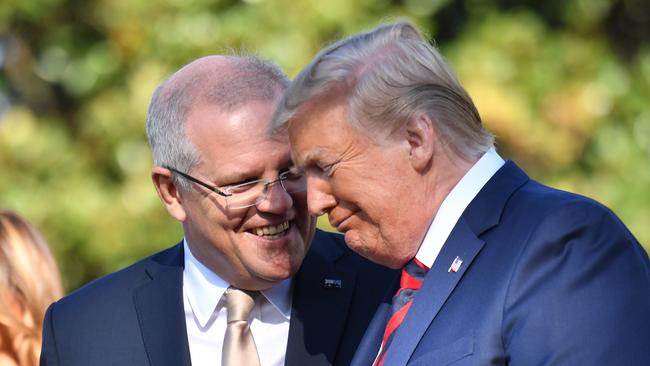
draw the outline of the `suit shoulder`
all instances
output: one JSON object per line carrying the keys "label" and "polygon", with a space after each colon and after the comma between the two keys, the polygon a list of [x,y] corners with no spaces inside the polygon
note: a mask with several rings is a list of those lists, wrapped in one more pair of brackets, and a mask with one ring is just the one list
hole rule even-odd
{"label": "suit shoulder", "polygon": [[595,200],[591,198],[575,193],[562,190],[547,186],[535,181],[531,180],[514,193],[508,203],[508,207],[516,209],[523,209],[527,211],[527,215],[541,219],[545,217],[555,216],[564,212],[572,215],[577,214],[585,218],[595,218],[605,216],[620,222],[612,210]]}
{"label": "suit shoulder", "polygon": [[504,208],[499,226],[495,227],[494,235],[508,235],[509,249],[516,255],[523,255],[535,253],[583,253],[588,256],[591,252],[617,250],[628,251],[643,262],[647,260],[647,255],[633,235],[620,219],[608,208],[595,200],[581,195],[549,187],[533,181],[529,181],[512,194]]}
{"label": "suit shoulder", "polygon": [[632,254],[635,260],[647,263],[647,255],[631,232],[612,210],[591,198],[553,188],[531,181],[525,185],[511,197],[503,222],[513,232],[517,232],[525,238],[526,245],[522,246],[522,256],[525,250],[535,254],[538,249],[545,253],[582,253],[579,257],[588,257],[597,252],[623,251]]}
{"label": "suit shoulder", "polygon": [[180,256],[181,261],[177,264],[182,266],[182,245],[179,244],[154,254],[124,268],[94,280],[73,291],[55,303],[58,312],[69,309],[73,312],[80,309],[93,309],[103,304],[110,303],[115,303],[116,299],[126,299],[133,288],[150,279],[147,271],[159,265],[172,265],[175,260]]}

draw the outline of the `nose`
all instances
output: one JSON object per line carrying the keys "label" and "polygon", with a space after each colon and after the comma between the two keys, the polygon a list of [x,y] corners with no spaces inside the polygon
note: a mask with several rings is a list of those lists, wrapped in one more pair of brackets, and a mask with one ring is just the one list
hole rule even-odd
{"label": "nose", "polygon": [[268,183],[266,197],[256,205],[258,211],[278,214],[282,214],[289,210],[293,205],[293,199],[289,193],[282,187],[279,180]]}
{"label": "nose", "polygon": [[309,211],[312,216],[320,216],[330,211],[336,204],[336,199],[331,190],[331,186],[324,178],[317,176],[307,175],[307,193],[308,207]]}

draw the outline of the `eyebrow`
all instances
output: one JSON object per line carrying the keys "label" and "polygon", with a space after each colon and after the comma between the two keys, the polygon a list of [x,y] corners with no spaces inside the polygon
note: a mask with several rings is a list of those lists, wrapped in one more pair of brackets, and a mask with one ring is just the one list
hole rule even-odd
{"label": "eyebrow", "polygon": [[[235,184],[244,180],[248,180],[263,179],[263,176],[267,169],[262,169],[254,168],[256,169],[244,170],[231,170],[222,174],[216,174],[216,178],[225,183],[216,184],[218,183],[213,179],[209,179],[212,183],[218,186],[225,186]],[[294,161],[290,158],[285,162],[284,162],[277,167],[278,174],[283,171],[288,169],[295,165]]]}
{"label": "eyebrow", "polygon": [[213,174],[211,178],[209,179],[211,183],[219,187],[235,184],[243,180],[248,179],[256,174],[251,174],[250,175],[251,171],[245,172],[247,171],[238,171],[232,170],[221,174],[217,173]]}
{"label": "eyebrow", "polygon": [[313,165],[315,161],[319,159],[324,153],[323,148],[318,147],[311,149],[302,155],[302,164],[298,164],[298,159],[296,159],[296,155],[292,152],[292,161],[295,166],[306,166]]}

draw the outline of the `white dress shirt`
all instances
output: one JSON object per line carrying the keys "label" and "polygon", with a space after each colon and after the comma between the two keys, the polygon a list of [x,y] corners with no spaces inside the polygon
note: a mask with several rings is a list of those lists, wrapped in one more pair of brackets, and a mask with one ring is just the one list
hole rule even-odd
{"label": "white dress shirt", "polygon": [[[186,241],[184,241],[185,265],[183,277],[184,309],[192,366],[220,366],[223,343],[227,322],[227,312],[223,295],[229,284],[197,260],[190,251]],[[289,331],[291,308],[291,278],[269,289],[261,292],[264,296],[259,296],[251,313],[250,327],[254,338],[262,366],[284,366]]]}
{"label": "white dress shirt", "polygon": [[479,192],[498,170],[503,166],[505,162],[498,154],[493,147],[481,157],[454,187],[443,201],[429,228],[421,245],[415,257],[430,269],[443,246],[462,214]]}

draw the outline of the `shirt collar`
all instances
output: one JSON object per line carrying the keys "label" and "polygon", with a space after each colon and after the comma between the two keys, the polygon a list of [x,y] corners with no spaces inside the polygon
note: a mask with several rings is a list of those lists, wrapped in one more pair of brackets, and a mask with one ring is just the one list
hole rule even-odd
{"label": "shirt collar", "polygon": [[[201,326],[205,326],[211,318],[225,291],[230,285],[220,277],[194,257],[190,250],[186,239],[184,239],[184,260],[185,264],[184,273],[184,291],[192,310]],[[275,309],[287,319],[290,319],[291,305],[291,277],[266,290],[261,291],[265,298],[272,304]]]}
{"label": "shirt collar", "polygon": [[494,148],[491,148],[480,158],[460,180],[443,201],[429,228],[421,245],[416,255],[417,259],[431,269],[434,262],[452,230],[465,210],[483,187],[502,166],[505,162],[498,154]]}
{"label": "shirt collar", "polygon": [[292,302],[291,289],[292,279],[290,278],[283,281],[268,289],[261,291],[263,295],[273,306],[278,312],[284,316],[287,320],[290,319],[291,309],[291,300]]}

